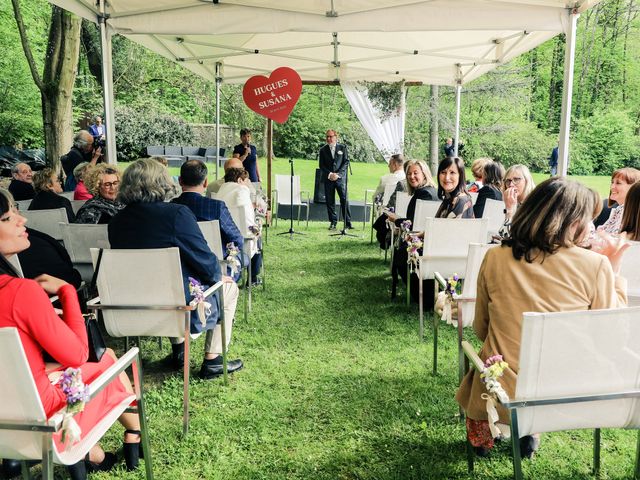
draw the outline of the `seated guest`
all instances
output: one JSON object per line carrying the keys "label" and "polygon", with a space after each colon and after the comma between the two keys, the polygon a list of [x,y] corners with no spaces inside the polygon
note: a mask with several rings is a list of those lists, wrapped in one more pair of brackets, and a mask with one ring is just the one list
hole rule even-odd
{"label": "seated guest", "polygon": [[65,208],[67,213],[68,222],[73,223],[75,219],[75,215],[71,203],[69,199],[61,195],[62,191],[62,186],[57,172],[50,168],[46,168],[34,174],[33,185],[36,193],[27,210],[39,210]]}
{"label": "seated guest", "polygon": [[499,232],[499,237],[504,238],[508,238],[512,219],[519,205],[523,203],[526,198],[535,186],[533,179],[529,170],[525,165],[517,164],[508,168],[504,177],[503,194],[503,198],[505,205],[505,221]]}
{"label": "seated guest", "polygon": [[[229,211],[224,202],[202,196],[207,186],[207,166],[199,160],[189,160],[181,165],[179,181],[183,193],[171,202],[185,205],[194,213],[198,221],[219,220],[220,231],[223,249],[230,243],[234,243],[236,247],[242,251],[244,240]],[[233,279],[238,280],[241,272],[237,272]]]}
{"label": "seated guest", "polygon": [[474,218],[473,209],[473,204],[471,198],[466,190],[465,173],[464,162],[458,157],[447,157],[440,162],[437,172],[438,177],[438,198],[443,199],[442,203],[436,213],[436,218]]}
{"label": "seated guest", "polygon": [[94,149],[94,138],[87,130],[82,130],[75,135],[73,141],[73,145],[69,152],[61,157],[61,162],[66,178],[64,186],[64,191],[75,191],[77,181],[74,175],[74,170],[80,163],[85,162],[95,165],[99,160],[102,154],[101,147]]}
{"label": "seated guest", "polygon": [[12,176],[12,180],[8,188],[9,191],[13,196],[16,201],[28,200],[34,198],[35,192],[32,184],[33,182],[33,173],[31,167],[25,163],[17,163],[11,168]]}
{"label": "seated guest", "polygon": [[631,186],[626,196],[624,212],[621,223],[620,233],[626,233],[627,239],[634,241],[640,241],[640,182],[636,182],[633,186]]}
{"label": "seated guest", "polygon": [[481,174],[482,187],[478,190],[478,196],[473,208],[475,218],[482,218],[483,216],[485,205],[487,199],[502,200],[502,181],[504,174],[504,169],[500,163],[492,161],[485,164],[483,171]]}
{"label": "seated guest", "polygon": [[[108,231],[111,248],[122,249],[141,249],[179,247],[185,297],[190,300],[189,277],[196,278],[205,288],[223,280],[225,324],[227,338],[223,340],[229,344],[238,296],[238,288],[232,278],[221,274],[218,260],[209,248],[192,211],[187,206],[166,202],[177,194],[177,188],[172,181],[166,168],[156,161],[148,158],[135,161],[124,172],[118,199],[127,206],[115,216],[109,224]],[[204,327],[197,311],[191,313],[191,333],[196,334],[206,330],[204,359],[199,374],[202,379],[212,379],[223,374],[221,353],[222,347],[218,294],[208,299],[212,306]],[[184,351],[184,338],[172,339],[172,351],[171,360],[175,368],[183,367]],[[242,368],[242,360],[228,361],[228,371],[233,372]]]}
{"label": "seated guest", "polygon": [[[410,220],[413,226],[417,199],[431,201],[438,199],[435,186],[427,165],[423,160],[409,160],[406,164],[406,180],[409,194],[412,196],[407,208],[407,218],[402,218],[394,213],[386,213],[387,218],[398,226],[405,220]],[[406,284],[407,278],[407,264],[408,256],[406,243],[401,242],[399,246],[394,252],[392,271],[393,290],[395,291],[398,273]],[[415,281],[411,281],[411,290],[412,298],[418,299],[418,283],[417,276],[413,274]]]}
{"label": "seated guest", "polygon": [[[224,177],[222,177],[208,184],[206,191],[206,196],[210,198],[212,194],[217,194],[220,188],[225,182]],[[242,162],[238,157],[234,157],[225,161],[224,166],[224,172],[226,173],[229,169],[234,168],[243,169],[244,167]]]}
{"label": "seated guest", "polygon": [[624,207],[627,194],[632,185],[640,180],[640,171],[634,168],[628,167],[621,168],[613,172],[611,182],[609,200],[609,207],[617,203],[618,206],[612,209],[608,220],[597,229],[602,230],[608,233],[615,234],[619,234],[622,219],[624,212]]}
{"label": "seated guest", "polygon": [[479,158],[473,161],[471,165],[471,172],[474,178],[474,182],[467,186],[467,191],[471,193],[479,192],[483,185],[483,172],[485,166],[494,161],[490,158],[485,158]]}
{"label": "seated guest", "polygon": [[[249,175],[247,171],[241,168],[230,168],[226,173],[224,178],[225,182],[217,193],[216,198],[224,202],[227,207],[240,207],[244,209],[247,226],[237,225],[242,231],[246,231],[252,226],[256,225],[255,210],[255,206],[251,200],[251,196]],[[262,257],[260,250],[261,239],[258,237],[257,241],[252,241],[250,247],[252,284],[256,284],[260,283],[257,277],[260,271],[262,264]]]}
{"label": "seated guest", "polygon": [[[600,210],[600,199],[598,194],[577,182],[561,177],[552,177],[535,188],[516,212],[511,225],[510,238],[503,241],[501,246],[488,251],[479,272],[475,316],[473,327],[483,344],[479,354],[482,360],[494,355],[502,355],[509,366],[500,382],[511,399],[514,395],[519,365],[520,342],[523,312],[556,312],[620,307],[626,304],[626,282],[618,276],[622,254],[627,247],[622,240],[603,234],[598,252],[579,247],[588,234],[590,221]],[[455,398],[465,411],[468,437],[478,454],[485,455],[495,442],[488,427],[486,403],[481,397],[487,391],[478,371],[472,370],[464,377]],[[536,435],[519,439],[523,456],[530,456],[540,443]],[[499,422],[509,424],[509,412],[498,404]]]}
{"label": "seated guest", "polygon": [[[65,369],[69,367],[81,369],[83,382],[90,383],[111,366],[116,360],[115,354],[109,349],[98,362],[87,363],[89,349],[85,324],[79,305],[75,288],[62,280],[46,274],[41,275],[33,280],[20,278],[6,258],[27,250],[30,245],[30,236],[26,233],[25,220],[14,207],[10,194],[0,189],[0,327],[16,327],[32,373],[45,415],[48,419],[66,405],[66,397],[57,381]],[[74,417],[80,428],[81,441],[86,441],[86,434],[115,406],[128,396],[132,389],[128,377],[124,374],[110,383],[89,402]],[[72,480],[86,480],[88,471],[109,470],[117,460],[115,454],[105,452],[96,444],[91,448],[88,458],[68,467]],[[119,419],[125,429],[123,452],[128,470],[136,468],[139,460],[140,425],[137,414],[123,413]],[[58,295],[62,304],[62,315],[58,316],[47,295]],[[60,437],[63,432],[59,431],[52,436],[59,449],[65,449]],[[44,352],[48,353],[58,365],[45,364]]]}
{"label": "seated guest", "polygon": [[395,185],[399,182],[405,179],[405,173],[403,168],[404,164],[404,157],[400,154],[395,154],[391,156],[388,165],[389,173],[382,176],[378,185],[374,193],[374,199],[378,198],[382,198],[387,185]]}
{"label": "seated guest", "polygon": [[91,224],[107,224],[118,212],[124,208],[124,204],[117,199],[120,181],[120,171],[114,167],[104,163],[91,167],[85,174],[85,183],[89,192],[94,196],[81,207],[76,216],[76,223]]}
{"label": "seated guest", "polygon": [[82,162],[75,167],[73,171],[73,175],[77,182],[76,187],[74,191],[74,200],[88,200],[94,197],[88,190],[84,182],[84,177],[88,170],[91,164],[87,162]]}

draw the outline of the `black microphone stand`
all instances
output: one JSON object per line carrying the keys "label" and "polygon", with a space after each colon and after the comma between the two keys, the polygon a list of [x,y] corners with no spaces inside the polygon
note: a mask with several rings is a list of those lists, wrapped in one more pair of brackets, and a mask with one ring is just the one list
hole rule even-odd
{"label": "black microphone stand", "polygon": [[358,235],[347,233],[346,223],[347,221],[347,213],[349,210],[348,184],[348,178],[351,173],[352,175],[351,167],[349,158],[347,160],[348,171],[345,177],[345,200],[344,209],[341,204],[341,208],[343,216],[343,229],[338,232],[339,233],[330,234],[330,236],[336,236],[340,239],[346,236],[358,238]]}
{"label": "black microphone stand", "polygon": [[289,158],[290,168],[290,227],[288,231],[284,232],[278,233],[278,235],[285,235],[290,234],[290,239],[294,239],[294,235],[306,235],[303,233],[294,231],[293,226],[293,204],[294,182],[294,165],[293,158]]}

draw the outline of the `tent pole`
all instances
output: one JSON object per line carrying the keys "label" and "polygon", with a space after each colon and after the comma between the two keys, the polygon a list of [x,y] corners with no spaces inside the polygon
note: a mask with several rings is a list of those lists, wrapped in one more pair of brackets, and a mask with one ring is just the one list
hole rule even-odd
{"label": "tent pole", "polygon": [[106,0],[99,0],[99,6],[100,12],[98,16],[98,20],[100,32],[102,63],[103,97],[105,118],[104,118],[106,142],[106,159],[108,164],[117,164],[116,138],[114,115],[113,77],[112,60],[112,33],[108,30],[106,22],[107,18],[105,14]]}
{"label": "tent pole", "polygon": [[273,123],[272,119],[268,118],[267,121],[267,186],[268,204],[271,208],[272,187],[271,189],[272,177],[272,162],[273,158],[272,154],[273,150]]}
{"label": "tent pole", "polygon": [[575,48],[577,24],[579,13],[575,10],[568,10],[569,24],[569,28],[566,34],[563,87],[562,106],[558,148],[558,175],[562,176],[566,176],[568,172],[569,158],[569,148],[572,96],[573,81],[575,57]]}
{"label": "tent pole", "polygon": [[215,67],[215,97],[216,107],[215,105],[216,113],[216,131],[215,135],[216,139],[216,152],[215,173],[215,177],[217,181],[219,177],[220,147],[220,89],[222,80],[221,71],[222,64],[220,62],[216,62]]}
{"label": "tent pole", "polygon": [[454,154],[457,158],[458,154],[459,139],[460,121],[461,95],[461,83],[458,79],[455,89],[456,89],[456,110],[455,125],[455,129],[454,148],[455,146]]}

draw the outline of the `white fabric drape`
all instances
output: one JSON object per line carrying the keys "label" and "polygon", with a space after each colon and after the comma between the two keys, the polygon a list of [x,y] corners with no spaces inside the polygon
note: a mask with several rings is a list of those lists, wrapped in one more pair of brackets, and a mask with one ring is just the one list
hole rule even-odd
{"label": "white fabric drape", "polygon": [[388,162],[392,154],[403,153],[405,117],[406,111],[405,104],[406,88],[403,86],[401,105],[398,111],[385,120],[381,122],[381,114],[372,104],[367,95],[367,90],[363,85],[352,82],[340,82],[345,95],[360,122],[378,149]]}

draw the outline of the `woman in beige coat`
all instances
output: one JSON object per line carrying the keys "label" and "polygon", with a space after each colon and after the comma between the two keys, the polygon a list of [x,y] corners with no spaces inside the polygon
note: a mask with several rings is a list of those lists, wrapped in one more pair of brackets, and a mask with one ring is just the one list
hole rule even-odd
{"label": "woman in beige coat", "polygon": [[[622,239],[615,239],[603,233],[591,250],[579,247],[589,231],[589,223],[601,207],[598,194],[578,183],[561,177],[553,177],[536,187],[515,214],[511,228],[511,237],[503,241],[502,246],[488,251],[479,271],[474,329],[479,339],[484,342],[479,355],[484,360],[499,353],[510,366],[500,380],[507,394],[513,397],[517,377],[523,312],[551,312],[614,308],[626,304],[626,283],[618,275],[621,255],[627,247]],[[478,454],[486,454],[494,443],[488,427],[485,402],[480,395],[487,392],[478,373],[472,370],[464,378],[455,398],[466,412],[468,437]],[[540,442],[537,438],[523,437],[521,444],[524,455],[530,456]],[[509,416],[506,409],[499,407],[500,422],[509,424]]]}

